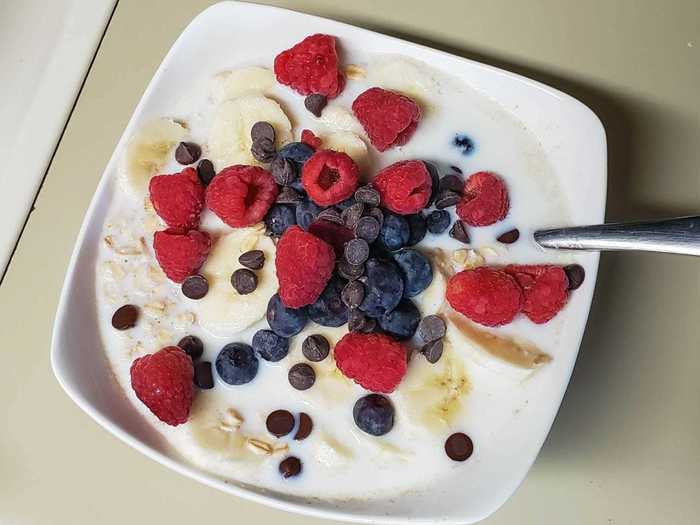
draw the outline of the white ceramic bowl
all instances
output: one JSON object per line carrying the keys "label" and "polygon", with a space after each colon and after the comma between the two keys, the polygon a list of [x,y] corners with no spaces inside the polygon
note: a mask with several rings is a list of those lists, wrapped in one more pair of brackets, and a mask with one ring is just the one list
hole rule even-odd
{"label": "white ceramic bowl", "polygon": [[415,44],[337,22],[277,8],[242,3],[226,2],[211,6],[192,21],[172,47],[147,88],[104,173],[81,228],[69,266],[55,321],[51,355],[54,373],[65,391],[86,413],[114,435],[151,458],[176,471],[225,492],[289,511],[358,522],[409,523],[469,523],[483,519],[502,505],[524,479],[551,426],[568,383],[582,337],[593,293],[598,261],[597,253],[582,256],[579,260],[586,267],[587,279],[567,308],[572,319],[562,339],[561,351],[540,387],[536,407],[532,407],[522,424],[503,441],[504,452],[499,461],[458,471],[449,483],[391,499],[341,503],[291,497],[227,481],[183,463],[132,407],[115,380],[103,352],[96,317],[96,292],[93,278],[97,247],[111,195],[109,180],[116,176],[116,164],[127,139],[140,121],[167,114],[178,86],[193,78],[205,78],[228,66],[243,63],[249,49],[252,60],[270,57],[312,33],[321,32],[337,36],[345,49],[358,48],[371,52],[407,55],[453,75],[480,91],[485,92],[524,123],[537,136],[568,201],[573,222],[581,224],[598,223],[604,218],[606,175],[606,146],[604,128],[591,110],[568,95],[518,75]]}

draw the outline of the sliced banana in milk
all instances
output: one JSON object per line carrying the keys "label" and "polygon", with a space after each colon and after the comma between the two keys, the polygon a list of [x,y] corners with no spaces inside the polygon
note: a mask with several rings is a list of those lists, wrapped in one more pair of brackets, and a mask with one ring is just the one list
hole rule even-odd
{"label": "sliced banana in milk", "polygon": [[273,72],[269,69],[257,66],[249,66],[222,72],[214,76],[211,83],[210,90],[211,97],[214,102],[220,103],[226,100],[230,100],[248,94],[269,94],[273,89],[275,85],[275,78]]}
{"label": "sliced banana in milk", "polygon": [[364,141],[355,133],[347,131],[341,131],[325,134],[321,136],[323,148],[346,153],[349,156],[361,167],[365,166],[368,160],[368,150]]}
{"label": "sliced banana in milk", "polygon": [[403,397],[402,410],[418,424],[436,433],[444,432],[446,427],[452,423],[463,407],[464,396],[468,393],[471,387],[463,361],[459,355],[455,354],[456,350],[446,345],[442,358],[434,366],[418,356],[412,362],[407,375],[397,390]]}
{"label": "sliced banana in milk", "polygon": [[331,131],[342,132],[351,132],[360,135],[365,135],[363,127],[350,110],[342,106],[335,104],[331,104],[324,108],[320,118],[318,120]]}
{"label": "sliced banana in milk", "polygon": [[250,152],[252,141],[250,134],[251,128],[256,122],[263,121],[270,123],[275,128],[276,138],[276,144],[278,148],[292,140],[291,124],[289,119],[277,101],[259,94],[248,94],[235,99],[222,102],[217,108],[210,131],[208,143],[210,159],[214,162],[217,171],[234,164],[259,165]]}
{"label": "sliced banana in milk", "polygon": [[[209,281],[209,291],[205,297],[197,301],[191,301],[191,308],[198,320],[201,327],[216,336],[225,337],[235,335],[265,317],[268,301],[276,293],[278,286],[275,270],[275,246],[271,239],[265,235],[263,227],[255,227],[240,228],[222,236],[216,241],[208,258],[201,271]],[[252,293],[241,295],[233,287],[230,280],[233,272],[243,266],[238,261],[240,254],[253,249],[262,250],[265,255],[265,263],[262,269],[257,271],[258,285]]]}
{"label": "sliced banana in milk", "polygon": [[161,118],[147,123],[133,135],[128,143],[119,168],[119,179],[121,187],[130,195],[141,198],[147,192],[150,179],[162,168],[167,161],[173,147],[185,138],[186,130],[181,124],[171,119]]}

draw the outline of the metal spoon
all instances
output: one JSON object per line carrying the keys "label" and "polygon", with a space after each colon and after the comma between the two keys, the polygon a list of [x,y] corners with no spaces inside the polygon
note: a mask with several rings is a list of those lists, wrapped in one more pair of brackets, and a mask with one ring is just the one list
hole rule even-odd
{"label": "metal spoon", "polygon": [[700,215],[661,220],[627,223],[616,223],[555,229],[539,230],[534,233],[534,238],[539,245],[547,248],[581,250],[597,250],[601,251],[618,250],[627,250],[660,252],[700,256]]}

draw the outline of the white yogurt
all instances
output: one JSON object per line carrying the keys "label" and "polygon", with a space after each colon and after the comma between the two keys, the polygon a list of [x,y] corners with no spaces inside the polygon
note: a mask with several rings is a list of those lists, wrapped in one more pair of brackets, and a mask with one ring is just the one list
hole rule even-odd
{"label": "white yogurt", "polygon": [[[499,430],[515,417],[538,388],[538,378],[547,373],[547,364],[534,373],[498,361],[467,341],[455,337],[436,366],[417,355],[410,360],[408,375],[390,397],[396,410],[395,427],[384,437],[372,437],[359,430],[353,422],[352,408],[356,400],[367,392],[336,371],[332,356],[315,366],[317,383],[308,391],[296,391],[286,380],[291,365],[304,361],[300,345],[307,334],[322,333],[334,344],[346,331],[346,327],[332,329],[310,324],[291,340],[289,356],[277,363],[260,362],[258,376],[246,386],[228,386],[217,378],[214,390],[197,392],[190,422],[174,428],[159,422],[135,396],[130,386],[129,369],[133,359],[172,344],[188,334],[199,336],[206,344],[203,359],[213,362],[221,348],[229,342],[250,342],[255,331],[267,327],[264,318],[236,335],[222,336],[207,332],[198,324],[201,306],[181,296],[180,287],[164,278],[151,252],[152,231],[164,227],[146,205],[124,194],[116,194],[103,234],[112,242],[101,247],[97,268],[98,308],[105,351],[123,390],[136,407],[188,462],[236,482],[292,494],[329,499],[382,498],[432,485],[448,478],[454,469],[467,468],[470,462],[486,462],[499,451],[488,445]],[[472,245],[491,264],[538,262],[566,263],[571,261],[560,254],[543,256],[531,240],[532,229],[569,221],[567,205],[536,138],[516,119],[482,93],[408,58],[379,56],[357,62],[367,72],[364,79],[349,79],[342,95],[330,103],[319,120],[303,109],[303,98],[281,86],[265,84],[265,92],[280,102],[291,120],[295,139],[305,127],[322,136],[340,132],[363,133],[348,108],[358,93],[377,85],[403,92],[419,101],[425,114],[408,145],[379,154],[370,146],[363,161],[365,178],[395,161],[415,158],[434,161],[442,167],[457,166],[467,175],[480,170],[496,171],[507,183],[512,205],[507,219],[492,226],[471,229]],[[536,326],[523,317],[496,332],[528,340],[557,360],[558,338],[567,321],[567,309],[545,326]],[[306,440],[275,439],[265,430],[265,416],[277,408],[312,416],[314,430]],[[177,103],[190,131],[189,139],[205,145],[214,106],[204,85],[200,97]],[[454,431],[465,431],[475,442],[475,454],[465,464],[449,461],[443,450],[444,440]],[[142,308],[140,324],[126,332],[116,332],[109,321],[116,308],[129,302]],[[433,287],[415,299],[424,316],[440,307],[444,293],[437,275]],[[444,248],[448,254],[465,246],[445,235],[427,235],[417,248]],[[279,462],[289,454],[303,461],[303,475],[285,481],[277,471]],[[201,227],[218,237],[232,231],[209,212],[205,212]],[[476,144],[473,153],[465,155],[451,143],[456,133],[468,135]],[[495,237],[515,227],[521,231],[521,240],[508,247],[497,244]],[[173,173],[182,169],[172,161],[162,172]],[[233,87],[213,91],[220,97]],[[226,413],[233,408],[243,421]],[[266,445],[275,449],[268,455]]]}

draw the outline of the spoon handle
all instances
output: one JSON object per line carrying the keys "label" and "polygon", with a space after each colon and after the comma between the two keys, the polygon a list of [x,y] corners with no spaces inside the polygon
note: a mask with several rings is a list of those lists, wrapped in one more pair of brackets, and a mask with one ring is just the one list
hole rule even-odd
{"label": "spoon handle", "polygon": [[537,243],[546,248],[601,251],[616,250],[629,250],[659,252],[700,256],[700,216],[690,216],[663,220],[626,223],[616,223],[556,229],[539,230],[533,234]]}

